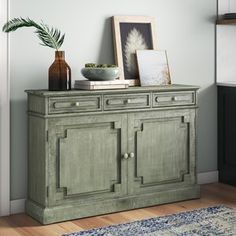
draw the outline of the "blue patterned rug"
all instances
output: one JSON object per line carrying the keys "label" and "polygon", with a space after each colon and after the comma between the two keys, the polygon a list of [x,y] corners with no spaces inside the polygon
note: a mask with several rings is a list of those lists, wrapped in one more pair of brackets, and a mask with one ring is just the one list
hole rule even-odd
{"label": "blue patterned rug", "polygon": [[129,223],[111,226],[83,231],[75,233],[67,234],[64,236],[142,236],[192,236],[190,235],[199,236],[214,236],[218,235],[227,236],[236,236],[236,210],[223,206],[215,206],[213,207],[205,208],[192,211],[186,212],[160,217],[137,221]]}

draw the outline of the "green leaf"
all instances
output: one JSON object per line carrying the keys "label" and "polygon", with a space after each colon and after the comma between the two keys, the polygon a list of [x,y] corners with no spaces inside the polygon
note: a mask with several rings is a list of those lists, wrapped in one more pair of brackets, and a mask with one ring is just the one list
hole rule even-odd
{"label": "green leaf", "polygon": [[32,27],[36,28],[36,29],[35,33],[39,36],[38,37],[41,41],[41,45],[50,47],[51,48],[58,50],[64,42],[65,34],[61,34],[60,30],[57,29],[52,27],[51,30],[48,25],[47,25],[42,22],[39,24],[32,20],[28,18],[27,19],[21,18],[14,18],[6,23],[3,27],[2,30],[5,32],[11,32],[23,27]]}

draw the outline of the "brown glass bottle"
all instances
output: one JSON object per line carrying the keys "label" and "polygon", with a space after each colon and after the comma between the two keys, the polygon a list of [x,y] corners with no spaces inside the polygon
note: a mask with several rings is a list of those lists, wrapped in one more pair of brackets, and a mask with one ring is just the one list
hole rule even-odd
{"label": "brown glass bottle", "polygon": [[65,52],[63,51],[55,51],[55,59],[53,63],[49,68],[48,75],[48,82],[49,90],[52,91],[58,91],[71,90],[71,70],[68,64],[66,63],[65,58]]}

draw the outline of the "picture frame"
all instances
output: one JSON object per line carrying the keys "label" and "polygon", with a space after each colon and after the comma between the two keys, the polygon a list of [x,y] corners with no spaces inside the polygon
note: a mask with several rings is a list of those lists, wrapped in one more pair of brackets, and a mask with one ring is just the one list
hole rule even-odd
{"label": "picture frame", "polygon": [[139,79],[137,61],[136,54],[136,50],[141,49],[152,49],[157,50],[157,43],[156,34],[155,19],[154,17],[144,16],[113,16],[112,21],[113,35],[114,45],[115,63],[119,66],[120,70],[120,80],[129,80],[129,85],[132,86],[139,85],[140,83]]}
{"label": "picture frame", "polygon": [[136,51],[137,57],[138,67],[140,78],[140,85],[143,86],[159,86],[170,85],[171,83],[171,78],[169,68],[168,60],[167,58],[167,54],[165,50],[138,50]]}

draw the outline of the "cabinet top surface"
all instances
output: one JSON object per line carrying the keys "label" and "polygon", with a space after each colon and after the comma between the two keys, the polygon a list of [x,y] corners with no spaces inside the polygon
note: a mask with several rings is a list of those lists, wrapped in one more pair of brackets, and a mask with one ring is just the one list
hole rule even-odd
{"label": "cabinet top surface", "polygon": [[158,86],[142,87],[138,86],[134,87],[130,87],[126,89],[122,89],[102,90],[79,90],[75,89],[68,91],[58,91],[38,90],[26,90],[25,92],[29,94],[33,94],[39,96],[61,96],[76,95],[97,94],[118,93],[142,92],[163,92],[180,91],[197,90],[200,88],[197,86],[187,85],[173,84],[172,85]]}

